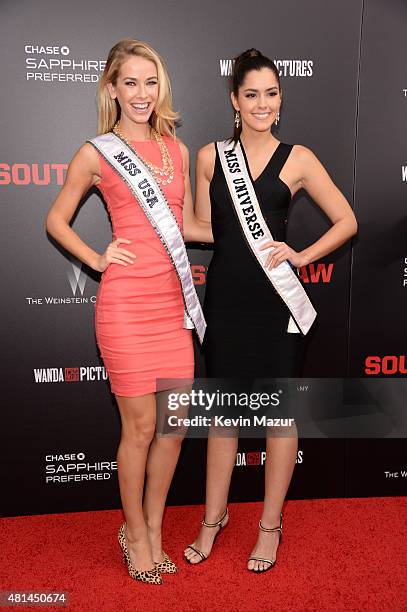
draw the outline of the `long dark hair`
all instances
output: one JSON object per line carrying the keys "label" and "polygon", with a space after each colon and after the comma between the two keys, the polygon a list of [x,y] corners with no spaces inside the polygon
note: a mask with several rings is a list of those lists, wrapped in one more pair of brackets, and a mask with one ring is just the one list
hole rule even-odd
{"label": "long dark hair", "polygon": [[[280,78],[278,70],[274,62],[269,58],[265,56],[258,50],[254,48],[251,48],[235,58],[231,80],[231,90],[237,99],[239,89],[243,82],[248,72],[265,68],[272,70],[277,80],[279,89],[281,90]],[[240,137],[242,128],[241,123],[237,128],[235,124],[232,140],[237,143]]]}

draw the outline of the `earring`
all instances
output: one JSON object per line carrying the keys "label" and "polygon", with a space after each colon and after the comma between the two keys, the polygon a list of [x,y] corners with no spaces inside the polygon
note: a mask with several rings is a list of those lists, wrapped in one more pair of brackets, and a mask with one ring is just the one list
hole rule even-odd
{"label": "earring", "polygon": [[236,110],[234,122],[237,129],[240,125],[240,112]]}
{"label": "earring", "polygon": [[274,122],[276,126],[278,125],[280,118],[280,113],[278,110],[276,117],[275,122]]}

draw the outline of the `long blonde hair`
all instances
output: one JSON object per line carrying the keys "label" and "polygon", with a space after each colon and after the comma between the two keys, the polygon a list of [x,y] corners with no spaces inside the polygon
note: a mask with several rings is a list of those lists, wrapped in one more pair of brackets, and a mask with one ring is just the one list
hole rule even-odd
{"label": "long blonde hair", "polygon": [[98,94],[98,134],[104,134],[111,131],[120,116],[120,107],[116,99],[112,99],[107,88],[108,83],[116,84],[121,66],[131,56],[139,56],[151,61],[156,65],[159,91],[157,102],[149,120],[150,125],[160,134],[175,137],[175,122],[179,116],[172,108],[172,92],[168,72],[160,55],[147,43],[136,39],[123,39],[113,46],[109,53],[105,68],[100,80]]}

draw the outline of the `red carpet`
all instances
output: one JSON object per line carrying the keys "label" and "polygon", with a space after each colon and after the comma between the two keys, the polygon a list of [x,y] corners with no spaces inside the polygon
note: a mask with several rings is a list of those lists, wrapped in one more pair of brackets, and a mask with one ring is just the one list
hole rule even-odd
{"label": "red carpet", "polygon": [[[38,591],[68,591],[70,599],[69,611],[124,611],[169,612],[214,610],[247,612],[292,610],[299,611],[351,610],[356,611],[407,611],[407,497],[395,498],[344,499],[289,501],[284,505],[284,533],[275,568],[263,575],[253,575],[245,569],[246,558],[254,544],[261,505],[257,503],[229,505],[231,522],[218,539],[210,559],[200,566],[192,567],[182,561],[183,547],[193,540],[202,516],[202,507],[171,507],[167,509],[165,521],[165,548],[181,568],[178,575],[164,576],[165,584],[156,587],[131,581],[122,563],[116,534],[122,515],[120,511],[106,511],[11,518],[2,520],[2,561],[1,590]],[[6,609],[55,610],[64,608],[14,606]]]}

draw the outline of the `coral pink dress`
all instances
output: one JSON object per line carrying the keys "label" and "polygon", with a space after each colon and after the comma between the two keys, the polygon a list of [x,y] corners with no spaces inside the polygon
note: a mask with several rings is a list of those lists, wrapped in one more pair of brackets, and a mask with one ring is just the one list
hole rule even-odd
{"label": "coral pink dress", "polygon": [[[191,331],[183,328],[184,306],[180,283],[165,248],[136,200],[123,181],[100,155],[101,181],[98,186],[107,205],[113,228],[113,238],[128,238],[132,243],[120,245],[136,254],[136,259],[125,267],[118,264],[110,264],[103,274],[97,297],[95,317],[96,337],[103,361],[108,373],[112,392],[120,396],[131,397],[143,395],[157,390],[157,379],[191,379],[193,375],[194,361]],[[182,231],[182,213],[184,194],[184,181],[181,152],[178,143],[168,137],[164,138],[174,164],[174,179],[169,185],[160,185]],[[163,164],[157,141],[144,141],[131,144],[143,158],[158,166]]]}

